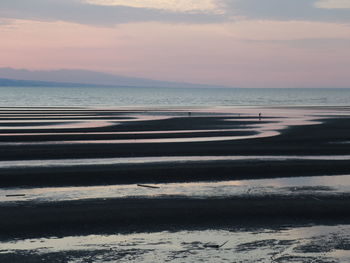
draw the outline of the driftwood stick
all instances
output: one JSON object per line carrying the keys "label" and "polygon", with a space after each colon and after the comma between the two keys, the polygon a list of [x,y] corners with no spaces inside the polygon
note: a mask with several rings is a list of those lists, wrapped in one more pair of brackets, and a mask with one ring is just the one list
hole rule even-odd
{"label": "driftwood stick", "polygon": [[225,245],[228,241],[226,241],[220,245],[215,244],[211,244],[209,243],[204,245],[204,247],[209,248],[216,248],[216,249],[220,248]]}
{"label": "driftwood stick", "polygon": [[141,187],[152,188],[156,188],[157,189],[161,187],[148,185],[142,184],[137,184],[137,186]]}
{"label": "driftwood stick", "polygon": [[25,196],[25,194],[10,194],[6,195],[6,197],[16,197]]}
{"label": "driftwood stick", "polygon": [[219,248],[224,246],[228,241],[229,240],[226,241],[219,246]]}

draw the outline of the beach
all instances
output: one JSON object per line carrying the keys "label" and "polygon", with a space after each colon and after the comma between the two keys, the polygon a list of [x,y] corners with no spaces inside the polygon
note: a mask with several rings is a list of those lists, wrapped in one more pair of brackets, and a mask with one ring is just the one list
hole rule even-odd
{"label": "beach", "polygon": [[[85,108],[0,108],[0,235],[2,242],[18,239],[98,235],[129,235],[133,233],[157,233],[163,231],[217,231],[240,228],[255,229],[272,229],[306,227],[313,225],[335,226],[348,224],[350,197],[349,163],[350,159],[350,113],[347,107],[284,107],[144,108],[93,109]],[[7,259],[17,253],[5,249],[0,258]]]}

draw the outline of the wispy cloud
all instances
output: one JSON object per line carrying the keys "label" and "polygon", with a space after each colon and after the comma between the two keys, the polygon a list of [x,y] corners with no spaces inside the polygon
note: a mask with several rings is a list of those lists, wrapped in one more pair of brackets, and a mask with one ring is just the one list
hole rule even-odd
{"label": "wispy cloud", "polygon": [[82,0],[85,2],[96,5],[111,6],[124,6],[144,8],[161,9],[165,10],[169,10],[177,12],[189,12],[193,13],[204,12],[219,12],[218,7],[215,0]]}
{"label": "wispy cloud", "polygon": [[307,49],[315,51],[318,50],[329,50],[329,51],[333,50],[335,51],[340,49],[344,49],[350,46],[350,39],[344,38],[304,38],[300,39],[296,39],[278,40],[271,40],[267,39],[265,40],[243,39],[238,40],[248,43],[252,43],[271,44],[282,45],[294,48],[301,49]]}
{"label": "wispy cloud", "polygon": [[22,19],[46,21],[63,21],[83,24],[104,25],[111,25],[123,23],[134,22],[158,21],[165,22],[192,23],[210,23],[223,21],[223,17],[219,14],[201,11],[195,12],[176,11],[168,9],[163,9],[147,7],[140,7],[121,5],[108,6],[80,0],[28,0],[24,1],[20,0],[0,0],[0,17],[14,19]]}
{"label": "wispy cloud", "polygon": [[10,25],[11,23],[12,22],[8,19],[4,19],[0,18],[0,26],[6,25]]}
{"label": "wispy cloud", "polygon": [[348,0],[320,0],[315,3],[315,6],[319,8],[330,9],[350,9],[350,1]]}
{"label": "wispy cloud", "polygon": [[41,21],[63,21],[82,24],[95,25],[105,25],[109,26],[123,23],[138,22],[192,23],[196,24],[207,23],[217,23],[231,21],[236,21],[243,18],[252,20],[309,21],[350,23],[350,0],[24,0],[0,0],[0,18],[36,20]]}
{"label": "wispy cloud", "polygon": [[[344,7],[350,5],[348,0],[217,0],[221,2],[221,7],[225,10],[227,15],[236,16],[242,16],[248,19],[259,19],[289,21],[294,20],[330,22],[337,22],[346,23],[350,22],[350,10]],[[334,8],[320,8],[322,4],[326,4],[329,6],[333,5]],[[335,6],[343,6],[344,8],[335,8]],[[348,5],[344,5],[345,1]]]}

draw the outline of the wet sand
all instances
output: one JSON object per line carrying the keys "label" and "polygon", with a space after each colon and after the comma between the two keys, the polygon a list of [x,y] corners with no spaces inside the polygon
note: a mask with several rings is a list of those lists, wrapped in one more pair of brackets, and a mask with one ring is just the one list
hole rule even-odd
{"label": "wet sand", "polygon": [[[336,155],[350,155],[350,149],[346,143],[340,143],[350,140],[350,117],[344,116],[323,118],[321,123],[317,124],[287,127],[278,131],[279,135],[269,137],[255,138],[253,136],[259,136],[259,129],[254,130],[254,126],[274,125],[278,120],[269,115],[269,120],[255,120],[250,116],[239,117],[217,116],[204,116],[196,117],[194,113],[191,117],[176,117],[168,119],[125,122],[121,124],[103,127],[90,127],[75,129],[60,129],[42,130],[38,129],[16,130],[17,129],[1,131],[7,136],[0,136],[0,161],[24,160],[66,159],[97,158],[187,156],[231,156],[238,155],[257,156],[292,155],[297,156],[320,155],[330,156],[328,160],[248,160],[220,161],[169,163],[160,164],[156,163],[111,165],[84,165],[68,167],[31,167],[12,169],[0,167],[0,186],[4,187],[27,186],[53,186],[118,184],[137,183],[205,181],[268,178],[292,176],[325,175],[334,175],[350,173],[349,160],[333,160],[331,156]],[[137,140],[171,138],[179,141],[175,143],[139,143]],[[220,137],[222,141],[213,141],[191,142],[191,138],[202,138]],[[252,136],[250,140],[228,140],[224,139],[236,136]],[[134,143],[114,143],[115,139],[119,140],[128,139]],[[102,134],[105,132],[123,132],[127,134]],[[11,134],[28,133],[33,134],[24,136],[18,135],[11,136]],[[73,140],[81,140],[80,144],[69,142]],[[240,129],[240,131],[227,131],[230,129]],[[155,112],[156,117],[163,113]],[[249,118],[247,122],[239,119]],[[110,143],[101,142],[110,139]],[[54,144],[54,141],[66,143]],[[141,131],[155,132],[150,134]],[[181,139],[190,140],[184,143]],[[216,129],[215,132],[206,131]],[[176,129],[183,132],[176,133]],[[39,135],[42,131],[46,135]],[[67,134],[76,132],[80,134]]]}
{"label": "wet sand", "polygon": [[[298,117],[283,114],[286,109],[271,111],[260,120],[250,111],[231,109],[229,113],[195,110],[188,116],[188,110],[125,110],[116,111],[47,109],[26,111],[22,113],[23,109],[9,109],[0,112],[0,117],[6,116],[0,128],[0,187],[80,186],[99,185],[211,181],[350,174],[349,160],[332,160],[333,155],[350,155],[350,148],[341,142],[350,141],[350,116],[324,109],[330,115],[321,114],[320,109],[300,110]],[[312,193],[302,193],[293,197],[279,196],[263,196],[212,198],[151,198],[114,198],[56,202],[32,203],[13,202],[0,204],[0,238],[52,235],[75,235],[80,234],[143,231],[154,231],[238,226],[249,222],[254,226],[264,219],[270,224],[285,222],[291,224],[303,222],[346,222],[349,216],[350,194],[318,196]],[[88,165],[58,167],[54,166],[10,167],[1,166],[1,162],[8,161],[98,158],[188,156],[295,156],[322,155],[330,157],[322,160],[303,159],[293,160],[247,160],[188,162],[145,163]],[[103,126],[99,120],[77,120],[78,126],[73,121],[71,127],[61,127],[45,123],[48,127],[43,128],[39,119],[31,120],[32,128],[27,122],[21,127],[23,116],[46,116],[61,113],[68,114],[102,116]],[[123,139],[135,140],[132,144],[112,141],[108,143],[74,143],[74,140],[118,140]],[[172,138],[177,141],[170,143],[141,143],[142,139]],[[190,138],[221,137],[223,140],[194,142]],[[230,136],[248,136],[243,140],[224,140]],[[7,126],[12,113],[14,122]],[[44,143],[53,141],[64,142],[60,143]],[[230,129],[239,129],[239,131],[227,131]],[[32,135],[20,135],[28,132]],[[150,134],[141,131],[155,132]],[[158,131],[172,131],[162,133]]]}
{"label": "wet sand", "polygon": [[[331,143],[332,142],[350,141],[350,118],[344,117],[340,118],[331,118],[322,120],[322,124],[291,127],[283,130],[279,136],[235,141],[197,142],[176,143],[146,144],[139,143],[135,144],[112,143],[108,144],[82,144],[76,145],[68,143],[64,145],[60,144],[40,145],[1,145],[0,160],[48,159],[59,158],[88,158],[162,156],[178,156],[185,155],[189,156],[206,155],[311,155],[322,154],[326,155],[343,154],[350,154],[350,149],[346,145]],[[199,129],[226,128],[236,128],[248,124],[244,122],[235,123],[220,121],[218,116],[210,118],[198,118],[198,125],[190,120],[175,119],[160,121],[149,121],[145,123],[133,123],[101,128],[65,129],[52,131],[55,135],[32,136],[0,136],[1,142],[37,141],[41,142],[54,139],[58,141],[73,139],[91,140],[127,138],[131,139],[156,137],[151,135],[133,135],[132,131],[169,130]],[[129,137],[118,135],[89,135],[89,133],[97,131],[105,132],[110,131],[131,131]],[[59,132],[83,132],[87,135],[60,135]],[[47,130],[33,129],[26,131],[32,133],[48,132]],[[240,131],[236,135],[251,135],[251,131]],[[20,133],[24,130],[5,130],[5,133]],[[185,135],[175,132],[171,135],[176,139]],[[215,132],[214,136],[227,136],[226,132]],[[169,134],[156,134],[157,138],[169,137]],[[194,133],[191,137],[197,137],[203,135]],[[188,121],[192,125],[185,126]]]}
{"label": "wet sand", "polygon": [[295,262],[311,263],[316,262],[328,263],[335,262],[348,262],[350,258],[349,225],[320,225],[316,226],[303,225],[296,227],[278,226],[274,228],[262,227],[219,229],[196,231],[190,231],[143,233],[100,235],[73,236],[17,240],[16,242],[6,241],[1,243],[2,249],[0,256],[0,262],[24,262],[28,263],[47,262],[92,262],[96,263],[105,262],[195,262],[258,262],[265,263],[278,262],[282,263]]}

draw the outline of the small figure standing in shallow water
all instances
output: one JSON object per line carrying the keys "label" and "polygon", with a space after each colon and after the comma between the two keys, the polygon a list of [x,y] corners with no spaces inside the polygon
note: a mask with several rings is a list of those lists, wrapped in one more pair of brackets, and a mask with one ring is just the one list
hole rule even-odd
{"label": "small figure standing in shallow water", "polygon": [[188,112],[188,116],[191,117],[191,112]]}
{"label": "small figure standing in shallow water", "polygon": [[259,114],[259,120],[261,120],[262,116],[261,111]]}

